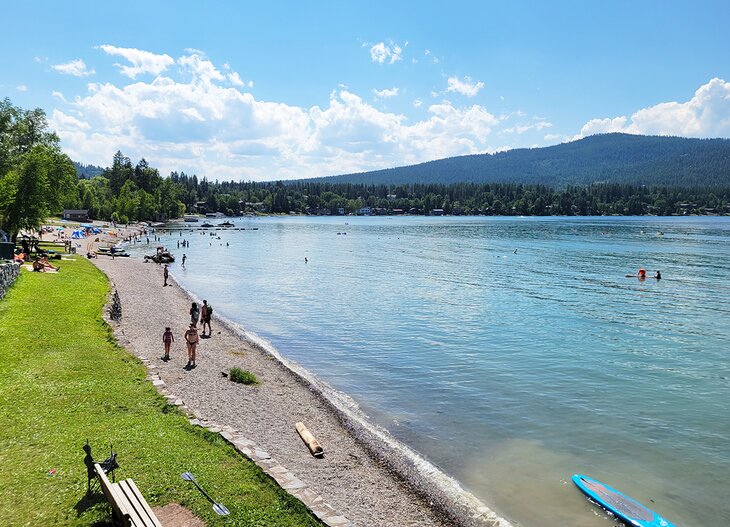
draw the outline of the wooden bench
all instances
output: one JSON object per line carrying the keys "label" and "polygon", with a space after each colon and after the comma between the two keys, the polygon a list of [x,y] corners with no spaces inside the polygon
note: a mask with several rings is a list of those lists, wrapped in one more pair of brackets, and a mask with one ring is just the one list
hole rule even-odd
{"label": "wooden bench", "polygon": [[110,504],[116,518],[120,520],[125,527],[163,527],[149,506],[132,479],[111,483],[99,463],[93,463],[103,493]]}

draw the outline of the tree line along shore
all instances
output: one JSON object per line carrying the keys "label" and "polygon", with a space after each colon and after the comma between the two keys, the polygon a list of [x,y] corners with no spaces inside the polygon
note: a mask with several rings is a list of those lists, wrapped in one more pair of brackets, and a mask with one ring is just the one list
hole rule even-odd
{"label": "tree line along shore", "polygon": [[650,186],[606,182],[555,188],[542,184],[502,183],[460,183],[358,184],[321,181],[259,182],[214,181],[175,171],[165,178],[144,159],[135,164],[119,150],[114,156],[110,166],[104,169],[76,164],[61,150],[58,136],[49,127],[42,109],[23,110],[6,99],[0,102],[0,228],[14,238],[22,230],[36,230],[45,218],[64,209],[84,209],[92,219],[125,223],[139,221],[161,221],[178,218],[187,213],[219,212],[230,216],[244,214],[287,214],[338,215],[352,214],[473,215],[725,215],[730,214],[730,186]]}

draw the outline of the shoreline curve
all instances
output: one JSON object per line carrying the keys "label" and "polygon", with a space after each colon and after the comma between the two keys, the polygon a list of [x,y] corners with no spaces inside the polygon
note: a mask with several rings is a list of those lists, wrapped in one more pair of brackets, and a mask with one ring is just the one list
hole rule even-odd
{"label": "shoreline curve", "polygon": [[[243,340],[276,360],[278,365],[313,392],[322,402],[326,404],[340,422],[369,453],[413,489],[433,507],[459,525],[467,527],[513,527],[509,521],[501,517],[470,492],[463,488],[457,480],[443,471],[412,448],[396,439],[384,428],[370,421],[354,399],[345,393],[335,389],[300,364],[282,355],[271,342],[230,319],[217,313],[216,317],[219,323],[238,335]],[[184,286],[170,272],[170,276],[184,294],[192,301],[201,302],[201,298]]]}

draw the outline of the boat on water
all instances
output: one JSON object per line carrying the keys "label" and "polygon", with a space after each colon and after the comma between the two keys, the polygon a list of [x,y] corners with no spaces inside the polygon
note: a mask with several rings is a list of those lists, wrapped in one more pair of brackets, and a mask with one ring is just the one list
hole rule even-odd
{"label": "boat on water", "polygon": [[231,222],[227,221],[217,225],[217,227],[235,227],[235,225]]}
{"label": "boat on water", "polygon": [[215,225],[206,222],[202,224],[199,226],[202,228],[213,228],[214,226]]}
{"label": "boat on water", "polygon": [[198,217],[192,216],[184,216],[184,222],[197,222],[199,221]]}

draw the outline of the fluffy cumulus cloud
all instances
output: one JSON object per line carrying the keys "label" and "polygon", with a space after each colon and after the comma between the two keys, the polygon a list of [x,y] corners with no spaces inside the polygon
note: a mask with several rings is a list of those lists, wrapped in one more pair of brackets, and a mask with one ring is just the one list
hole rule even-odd
{"label": "fluffy cumulus cloud", "polygon": [[59,73],[79,77],[84,77],[92,75],[96,72],[93,69],[89,70],[82,59],[77,59],[66,63],[52,65],[51,68]]}
{"label": "fluffy cumulus cloud", "polygon": [[158,75],[175,63],[174,59],[165,53],[161,55],[134,48],[122,48],[109,45],[102,45],[98,48],[109,55],[123,57],[130,65],[115,64],[120,70],[122,74],[134,79],[141,74],[148,73],[154,75]]}
{"label": "fluffy cumulus cloud", "polygon": [[385,99],[394,97],[399,94],[399,88],[395,87],[391,88],[387,88],[382,90],[373,89],[373,93],[376,99]]}
{"label": "fluffy cumulus cloud", "polygon": [[730,137],[730,83],[718,78],[713,78],[707,83],[699,87],[692,98],[685,102],[664,102],[634,112],[630,117],[622,116],[611,118],[598,118],[588,121],[582,128],[576,139],[598,133],[620,132],[636,134],[659,135],[671,135],[691,137]]}
{"label": "fluffy cumulus cloud", "polygon": [[393,64],[398,61],[402,60],[403,48],[392,41],[388,43],[382,42],[370,46],[371,61],[381,64]]}
{"label": "fluffy cumulus cloud", "polygon": [[[57,108],[51,113],[50,122],[61,138],[65,149],[74,160],[107,166],[118,149],[133,159],[145,158],[164,173],[176,170],[216,179],[243,179],[268,180],[327,175],[382,168],[451,156],[496,150],[489,141],[503,121],[481,105],[459,106],[445,100],[429,106],[423,119],[412,121],[405,115],[378,109],[348,88],[342,86],[332,92],[326,104],[308,107],[258,99],[244,88],[249,85],[235,72],[223,65],[219,68],[200,51],[190,50],[175,59],[159,59],[166,56],[137,50],[133,53],[123,52],[131,64],[125,74],[131,79],[144,72],[152,74],[151,78],[115,83],[109,81],[89,83],[84,93],[68,97],[56,93]],[[398,94],[397,88],[376,91],[376,97],[392,97]],[[158,57],[154,60],[143,60],[139,57]]]}
{"label": "fluffy cumulus cloud", "polygon": [[485,86],[483,82],[480,81],[476,82],[472,82],[471,78],[467,76],[461,81],[458,77],[448,77],[448,86],[445,92],[453,92],[469,97],[473,97],[477,95],[481,89]]}

